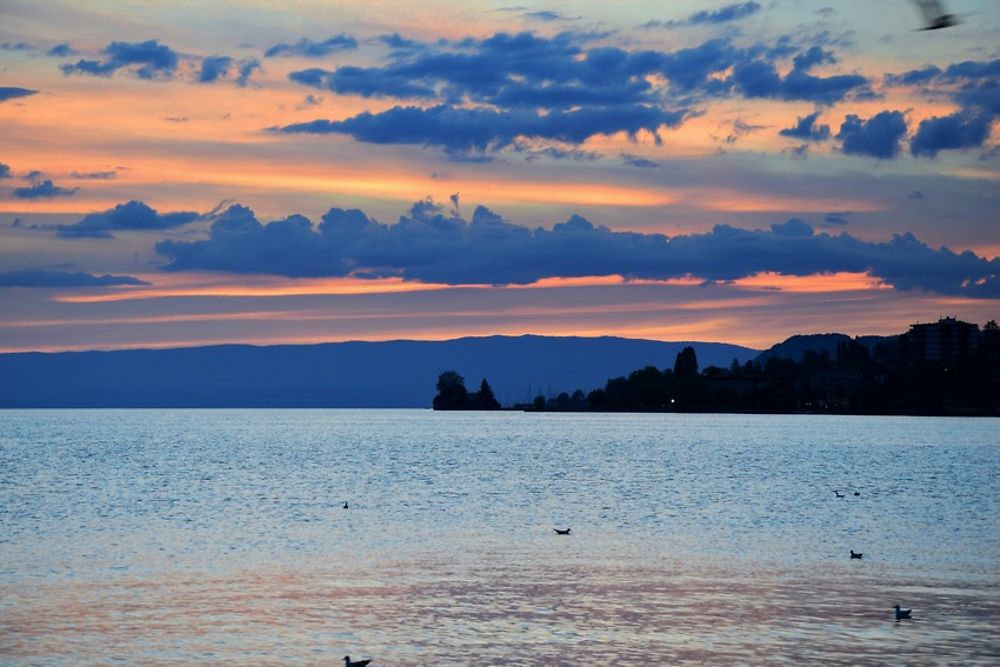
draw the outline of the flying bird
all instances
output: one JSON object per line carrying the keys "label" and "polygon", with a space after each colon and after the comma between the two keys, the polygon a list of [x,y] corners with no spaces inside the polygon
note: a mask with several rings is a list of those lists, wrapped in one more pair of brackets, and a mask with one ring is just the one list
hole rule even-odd
{"label": "flying bird", "polygon": [[959,22],[956,16],[946,12],[941,0],[914,0],[925,18],[925,27],[919,29],[924,31],[941,29],[956,26]]}
{"label": "flying bird", "polygon": [[862,559],[863,553],[855,553],[852,548],[850,551],[850,558],[853,559]]}
{"label": "flying bird", "polygon": [[897,622],[904,619],[911,619],[912,609],[901,609],[898,604],[894,606],[895,613],[895,617]]}
{"label": "flying bird", "polygon": [[364,667],[372,661],[370,659],[357,661],[352,661],[349,656],[345,656],[344,659],[346,667]]}
{"label": "flying bird", "polygon": [[556,528],[553,529],[557,534],[562,535],[570,535],[571,529],[572,528],[567,528],[563,530]]}

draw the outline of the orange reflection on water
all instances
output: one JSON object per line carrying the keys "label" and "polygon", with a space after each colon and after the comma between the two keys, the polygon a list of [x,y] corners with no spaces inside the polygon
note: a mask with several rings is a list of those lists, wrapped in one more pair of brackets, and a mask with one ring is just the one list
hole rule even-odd
{"label": "orange reflection on water", "polygon": [[[993,625],[1000,612],[1000,589],[994,580],[933,579],[916,572],[892,573],[877,564],[863,568],[831,563],[802,567],[684,561],[677,558],[600,560],[573,549],[539,544],[536,552],[508,548],[499,553],[441,553],[427,557],[342,555],[334,562],[305,562],[294,567],[264,566],[213,573],[163,570],[145,575],[113,575],[101,581],[50,581],[36,586],[1,585],[6,607],[0,617],[0,653],[14,662],[72,661],[77,663],[202,661],[265,664],[332,664],[343,656],[374,658],[374,664],[613,664],[627,659],[632,664],[966,664],[988,664],[1000,647]],[[890,606],[898,599],[914,609],[914,621],[895,624]]]}

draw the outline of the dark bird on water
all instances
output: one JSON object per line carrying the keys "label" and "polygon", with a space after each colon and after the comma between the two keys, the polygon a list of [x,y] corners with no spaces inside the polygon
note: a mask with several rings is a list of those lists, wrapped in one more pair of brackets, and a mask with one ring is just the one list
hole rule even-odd
{"label": "dark bird on water", "polygon": [[850,558],[853,559],[862,559],[863,555],[863,553],[855,553],[852,548],[850,551]]}
{"label": "dark bird on water", "polygon": [[346,500],[343,506],[343,509],[348,509],[349,507],[349,505],[347,501]]}
{"label": "dark bird on water", "polygon": [[914,0],[923,15],[925,22],[925,27],[918,29],[923,31],[936,30],[956,26],[959,22],[956,16],[946,12],[941,0]]}
{"label": "dark bird on water", "polygon": [[344,659],[346,667],[364,667],[372,661],[370,659],[357,661],[352,661],[349,656],[345,656]]}
{"label": "dark bird on water", "polygon": [[844,498],[845,496],[838,491],[835,491],[835,494],[837,498]]}
{"label": "dark bird on water", "polygon": [[901,609],[898,604],[894,606],[895,613],[895,617],[897,622],[904,619],[911,619],[912,609]]}
{"label": "dark bird on water", "polygon": [[853,495],[856,497],[861,495],[859,491],[855,491]]}
{"label": "dark bird on water", "polygon": [[563,530],[556,528],[553,529],[557,534],[562,535],[570,535],[571,529],[572,528],[567,528]]}

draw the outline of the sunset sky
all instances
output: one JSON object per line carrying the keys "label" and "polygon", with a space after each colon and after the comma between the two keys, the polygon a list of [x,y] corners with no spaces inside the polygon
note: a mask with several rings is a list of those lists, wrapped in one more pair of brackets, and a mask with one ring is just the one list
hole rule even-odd
{"label": "sunset sky", "polygon": [[165,347],[227,342],[262,344],[530,333],[730,342],[764,348],[794,333],[890,334],[947,314],[979,323],[1000,317],[1000,7],[996,0],[947,0],[960,25],[927,32],[914,1],[804,0],[629,2],[337,1],[160,1],[0,0],[0,352]]}

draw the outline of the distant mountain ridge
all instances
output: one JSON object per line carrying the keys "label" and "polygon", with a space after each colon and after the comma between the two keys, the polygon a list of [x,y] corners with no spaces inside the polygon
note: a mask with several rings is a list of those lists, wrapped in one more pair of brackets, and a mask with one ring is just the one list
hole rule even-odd
{"label": "distant mountain ridge", "polygon": [[727,367],[735,357],[741,364],[756,357],[760,351],[732,344],[688,341],[669,342],[611,337],[559,337],[529,335],[472,337],[441,341],[353,342],[272,346],[226,345],[186,348],[77,352],[0,354],[0,407],[430,407],[438,374],[446,370],[457,370],[474,390],[485,376],[504,406],[531,399],[531,394],[602,388],[607,380],[646,366],[672,368],[678,351],[689,345],[695,348],[700,366],[717,365]]}
{"label": "distant mountain ridge", "polygon": [[837,349],[840,344],[855,341],[867,347],[870,353],[878,343],[891,343],[898,340],[898,335],[886,336],[869,335],[854,337],[841,333],[825,333],[821,334],[804,334],[794,335],[764,351],[760,353],[756,359],[757,363],[764,364],[771,357],[792,359],[801,363],[806,352],[811,350],[818,353],[827,352],[832,359],[836,358]]}

